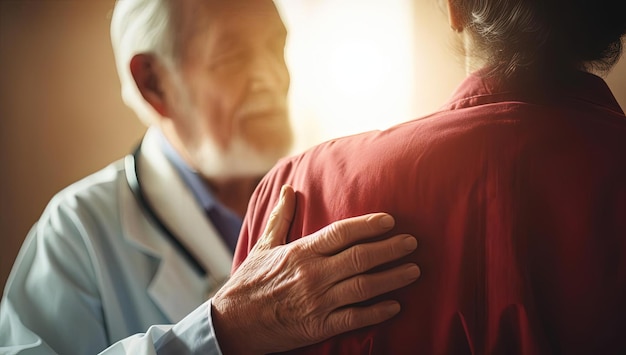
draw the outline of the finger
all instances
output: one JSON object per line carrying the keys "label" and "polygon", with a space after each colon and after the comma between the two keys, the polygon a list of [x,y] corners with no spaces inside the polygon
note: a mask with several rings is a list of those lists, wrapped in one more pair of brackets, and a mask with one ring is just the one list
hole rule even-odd
{"label": "finger", "polygon": [[324,329],[326,330],[326,338],[349,331],[368,326],[380,323],[389,319],[398,314],[401,309],[400,304],[396,301],[386,301],[365,307],[351,307],[339,309],[333,312],[327,317]]}
{"label": "finger", "polygon": [[270,249],[276,246],[284,244],[286,241],[287,233],[291,224],[295,210],[295,193],[292,187],[288,185],[283,185],[281,189],[279,200],[270,214],[265,230],[262,236],[252,250],[263,250]]}
{"label": "finger", "polygon": [[314,238],[303,238],[297,241],[307,245],[315,252],[324,255],[332,255],[356,243],[381,234],[390,230],[395,224],[393,217],[385,213],[375,213],[346,219],[332,223],[319,231],[313,234]]}
{"label": "finger", "polygon": [[338,308],[347,305],[365,301],[375,297],[411,284],[419,278],[421,274],[420,268],[415,264],[406,264],[391,269],[371,274],[362,274],[345,280],[335,285],[327,292],[330,302]]}
{"label": "finger", "polygon": [[329,258],[325,263],[332,269],[338,270],[333,275],[333,281],[339,281],[367,271],[377,266],[396,260],[413,252],[417,247],[417,239],[410,235],[403,234],[394,236],[384,240],[374,242],[359,244],[353,246]]}

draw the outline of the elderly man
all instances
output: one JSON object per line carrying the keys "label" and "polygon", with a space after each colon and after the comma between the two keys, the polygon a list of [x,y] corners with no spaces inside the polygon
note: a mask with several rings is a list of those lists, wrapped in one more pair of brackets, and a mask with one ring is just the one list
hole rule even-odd
{"label": "elderly man", "polygon": [[295,206],[294,190],[287,186],[259,245],[236,274],[228,281],[234,248],[248,200],[259,179],[289,148],[291,140],[286,101],[289,77],[283,56],[286,31],[272,0],[186,0],[123,0],[116,3],[112,21],[112,39],[125,102],[150,126],[137,152],[74,184],[55,196],[27,237],[8,281],[0,310],[0,353],[49,354],[83,354],[106,353],[150,354],[221,353],[259,353],[281,351],[317,342],[338,333],[384,321],[400,311],[397,302],[389,301],[358,308],[350,305],[414,282],[419,275],[418,267],[397,267],[392,273],[360,275],[365,271],[408,254],[416,248],[416,239],[406,235],[355,246],[366,239],[389,231],[394,222],[390,216],[380,213],[341,221],[300,242],[282,246]]}

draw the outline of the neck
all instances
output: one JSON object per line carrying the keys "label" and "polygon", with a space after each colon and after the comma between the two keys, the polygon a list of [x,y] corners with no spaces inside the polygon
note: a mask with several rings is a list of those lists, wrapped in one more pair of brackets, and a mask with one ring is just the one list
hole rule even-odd
{"label": "neck", "polygon": [[215,198],[238,215],[243,218],[245,214],[250,198],[256,187],[260,181],[261,177],[257,176],[253,177],[238,178],[222,179],[204,179],[214,194]]}
{"label": "neck", "polygon": [[465,69],[466,75],[469,75],[475,71],[479,69],[484,67],[487,63],[478,55],[476,55],[474,46],[473,41],[471,36],[467,30],[463,30],[460,35],[462,43],[465,61]]}

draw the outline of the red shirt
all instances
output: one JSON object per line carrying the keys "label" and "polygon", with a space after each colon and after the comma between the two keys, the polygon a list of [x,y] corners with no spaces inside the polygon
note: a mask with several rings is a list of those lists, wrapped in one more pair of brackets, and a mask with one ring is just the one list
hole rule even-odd
{"label": "red shirt", "polygon": [[251,200],[234,261],[237,268],[262,232],[282,185],[289,182],[297,192],[297,210],[289,235],[290,241],[312,233],[338,219],[379,211],[389,212],[397,219],[393,233],[409,233],[419,238],[418,250],[403,260],[418,263],[423,276],[413,285],[376,299],[399,299],[403,311],[388,322],[339,336],[292,353],[337,354],[626,354],[626,117],[603,80],[590,74],[578,73],[569,83],[552,87],[501,84],[476,76],[468,76],[442,111],[388,129],[329,141],[299,155],[281,161],[264,179]]}

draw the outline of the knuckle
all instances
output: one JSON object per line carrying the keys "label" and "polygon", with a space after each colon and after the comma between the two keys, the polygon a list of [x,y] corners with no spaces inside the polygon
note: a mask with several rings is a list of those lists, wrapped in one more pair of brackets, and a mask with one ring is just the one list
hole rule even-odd
{"label": "knuckle", "polygon": [[377,248],[373,250],[370,256],[370,260],[373,265],[378,265],[393,260],[398,257],[407,254],[403,248],[402,240],[395,238],[390,239],[382,241],[382,244],[377,246]]}
{"label": "knuckle", "polygon": [[347,226],[343,223],[338,222],[334,222],[324,228],[324,232],[327,236],[327,238],[333,242],[339,242],[347,235],[349,231]]}
{"label": "knuckle", "polygon": [[338,318],[337,325],[336,323],[335,328],[340,329],[344,331],[350,330],[355,328],[356,320],[356,313],[354,309],[350,308],[351,309],[347,309],[343,314],[342,317]]}
{"label": "knuckle", "polygon": [[393,243],[389,242],[387,248],[383,249],[386,253],[385,257],[392,257],[395,255],[402,254],[402,250],[401,245],[402,241],[399,241],[393,240]]}
{"label": "knuckle", "polygon": [[272,212],[268,218],[268,219],[265,225],[265,229],[263,233],[263,237],[267,237],[271,234],[272,234],[276,226],[278,217],[276,213]]}
{"label": "knuckle", "polygon": [[294,271],[294,280],[298,283],[301,288],[310,292],[315,291],[320,283],[321,279],[321,272],[317,268],[303,260],[297,260],[293,263],[292,268]]}
{"label": "knuckle", "polygon": [[327,325],[324,319],[318,318],[313,318],[311,323],[304,327],[303,330],[304,337],[307,341],[312,343],[317,342],[326,338],[327,338],[328,334]]}
{"label": "knuckle", "polygon": [[280,215],[279,216],[279,211],[275,210],[273,210],[270,214],[267,223],[267,225],[275,225],[276,223],[279,219]]}
{"label": "knuckle", "polygon": [[295,270],[296,280],[302,286],[305,288],[310,288],[310,286],[313,281],[314,277],[314,272],[300,263],[295,266]]}
{"label": "knuckle", "polygon": [[300,259],[301,248],[295,245],[291,245],[283,251],[284,255],[283,254],[284,260],[285,260],[290,263],[292,262],[297,263]]}
{"label": "knuckle", "polygon": [[353,281],[353,288],[352,292],[353,292],[355,297],[360,300],[365,300],[369,298],[370,298],[370,289],[367,282],[366,278],[362,275],[355,277]]}
{"label": "knuckle", "polygon": [[363,245],[356,245],[347,250],[348,257],[352,264],[354,269],[358,272],[363,272],[369,269],[369,255],[367,252],[367,248]]}

